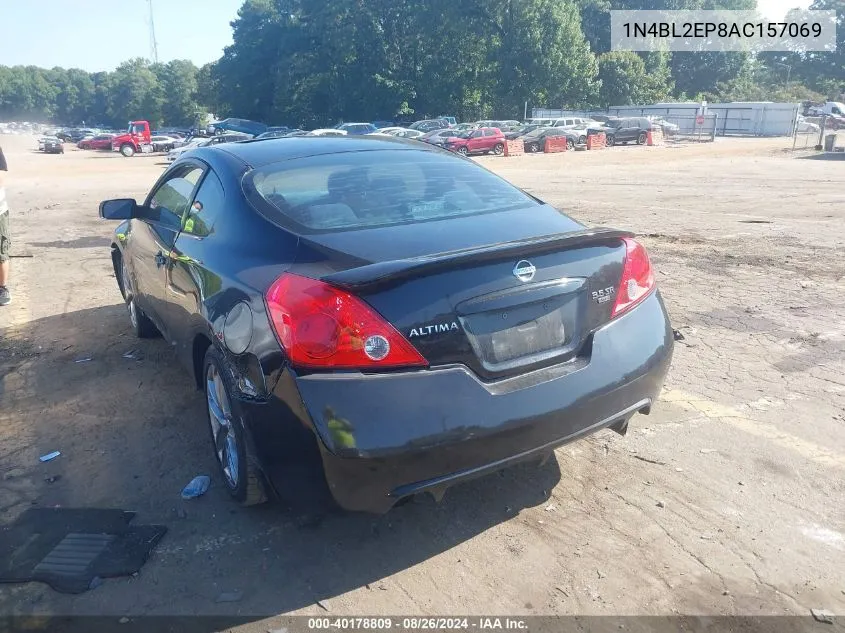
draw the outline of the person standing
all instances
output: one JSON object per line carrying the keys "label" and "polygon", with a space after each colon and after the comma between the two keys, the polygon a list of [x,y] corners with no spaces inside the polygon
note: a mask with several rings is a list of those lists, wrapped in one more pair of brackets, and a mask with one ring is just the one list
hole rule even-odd
{"label": "person standing", "polygon": [[0,306],[8,305],[11,301],[11,296],[7,286],[9,275],[9,263],[11,243],[11,239],[9,217],[9,208],[7,203],[4,185],[5,172],[8,170],[6,159],[0,146]]}

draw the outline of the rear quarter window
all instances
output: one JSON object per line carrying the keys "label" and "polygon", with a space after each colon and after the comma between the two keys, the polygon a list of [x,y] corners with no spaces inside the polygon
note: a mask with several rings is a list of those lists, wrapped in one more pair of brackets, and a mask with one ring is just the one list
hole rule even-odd
{"label": "rear quarter window", "polygon": [[452,156],[427,151],[383,150],[322,155],[269,165],[248,173],[243,180],[245,196],[259,212],[271,221],[299,233],[336,232],[400,224],[409,224],[497,212],[522,207],[529,209],[540,205],[533,198],[477,165]]}

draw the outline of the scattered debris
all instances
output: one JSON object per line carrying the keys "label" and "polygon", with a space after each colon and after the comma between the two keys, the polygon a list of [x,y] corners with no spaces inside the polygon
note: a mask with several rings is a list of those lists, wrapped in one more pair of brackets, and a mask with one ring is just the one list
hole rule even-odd
{"label": "scattered debris", "polygon": [[705,540],[709,540],[707,541],[713,540],[713,535],[708,533],[703,533],[705,534],[700,534],[700,539]]}
{"label": "scattered debris", "polygon": [[554,504],[550,504],[545,507],[545,511],[548,512],[553,512],[556,510],[556,506]]}
{"label": "scattered debris", "polygon": [[221,592],[214,601],[217,603],[226,603],[239,602],[243,597],[243,593],[240,591],[230,591],[228,592]]}
{"label": "scattered debris", "polygon": [[822,623],[833,624],[834,614],[826,610],[822,609],[811,609],[810,611],[813,618],[817,621]]}
{"label": "scattered debris", "polygon": [[61,479],[61,475],[56,474],[58,475],[53,475],[44,479],[45,482],[51,484]]}
{"label": "scattered debris", "polygon": [[739,481],[738,484],[738,485],[743,486],[745,485],[743,481]]}
{"label": "scattered debris", "polygon": [[606,576],[601,570],[597,570],[597,575],[599,579],[605,578]]}
{"label": "scattered debris", "polygon": [[659,508],[665,508],[665,503],[662,501],[658,501],[655,505]]}
{"label": "scattered debris", "polygon": [[677,472],[683,472],[683,468],[679,467],[676,467],[675,470]]}
{"label": "scattered debris", "polygon": [[121,624],[125,624],[130,622],[130,620],[128,617],[124,616],[125,617],[121,617],[118,622]]}
{"label": "scattered debris", "polygon": [[638,455],[632,455],[635,459],[652,464],[664,466],[668,464],[665,462],[648,458]]}
{"label": "scattered debris", "polygon": [[727,590],[723,590],[722,595],[725,596],[729,595],[729,591]]}
{"label": "scattered debris", "polygon": [[316,604],[326,611],[330,611],[330,607],[327,601],[318,600],[317,599]]}
{"label": "scattered debris", "polygon": [[205,475],[201,475],[196,477],[182,490],[181,495],[183,499],[190,499],[198,497],[204,494],[208,489],[210,485],[210,477]]}
{"label": "scattered debris", "polygon": [[93,357],[82,357],[84,358],[80,358],[73,361],[75,363],[83,363],[88,362],[93,360]]}
{"label": "scattered debris", "polygon": [[685,336],[679,330],[675,329],[673,329],[673,334],[675,342],[676,341],[681,341],[685,340]]}
{"label": "scattered debris", "polygon": [[89,583],[89,590],[91,590],[95,589],[101,585],[103,584],[103,579],[99,576],[94,576]]}
{"label": "scattered debris", "polygon": [[48,462],[56,458],[61,455],[61,451],[55,451],[50,453],[49,453],[40,457],[39,460],[42,462]]}
{"label": "scattered debris", "polygon": [[700,453],[704,454],[708,454],[712,453],[717,452],[717,449],[709,448],[702,448],[701,450],[700,448]]}
{"label": "scattered debris", "polygon": [[139,350],[135,349],[131,349],[123,354],[122,357],[126,359],[135,360],[139,361],[143,359],[143,354]]}
{"label": "scattered debris", "polygon": [[564,596],[569,597],[569,594],[560,586],[556,586],[555,589],[564,595]]}

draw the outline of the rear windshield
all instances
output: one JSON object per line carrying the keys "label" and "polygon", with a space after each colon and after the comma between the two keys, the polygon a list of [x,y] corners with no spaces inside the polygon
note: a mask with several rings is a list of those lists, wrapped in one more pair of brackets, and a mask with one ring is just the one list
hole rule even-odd
{"label": "rear windshield", "polygon": [[378,150],[321,155],[270,164],[248,173],[244,180],[244,189],[248,199],[269,220],[303,233],[353,230],[400,224],[408,224],[508,210],[521,207],[530,208],[540,204],[515,187],[472,162],[439,152],[396,150]]}

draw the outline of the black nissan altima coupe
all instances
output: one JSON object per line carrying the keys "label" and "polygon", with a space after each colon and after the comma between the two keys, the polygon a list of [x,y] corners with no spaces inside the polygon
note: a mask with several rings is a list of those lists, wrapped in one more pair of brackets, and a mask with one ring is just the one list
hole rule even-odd
{"label": "black nissan altima coupe", "polygon": [[414,494],[429,492],[438,500],[454,484],[528,460],[544,461],[556,447],[607,427],[624,434],[634,413],[648,413],[662,386],[673,350],[672,332],[646,250],[625,231],[584,226],[472,162],[429,145],[397,139],[308,137],[258,140],[197,149],[169,166],[142,203],[125,198],[100,203],[100,217],[122,221],[116,230],[110,254],[132,326],[139,337],[164,335],[205,394],[213,448],[231,496],[246,506],[274,496],[294,500],[322,493],[347,510],[381,513]]}

